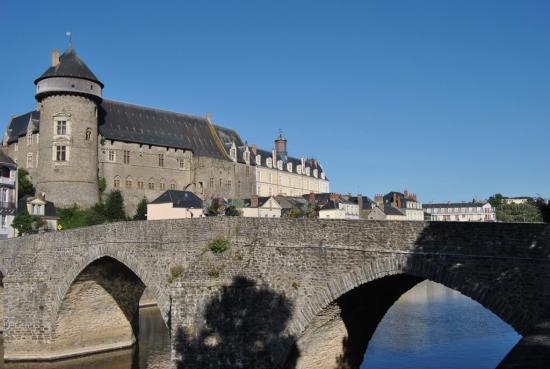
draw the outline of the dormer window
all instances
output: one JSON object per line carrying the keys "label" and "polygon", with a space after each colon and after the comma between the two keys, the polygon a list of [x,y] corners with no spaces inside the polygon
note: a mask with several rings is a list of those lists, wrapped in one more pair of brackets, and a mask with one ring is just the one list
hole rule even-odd
{"label": "dormer window", "polygon": [[324,172],[321,172],[321,179],[325,180],[325,176]]}
{"label": "dormer window", "polygon": [[235,146],[236,145],[233,145],[230,150],[230,158],[234,161],[238,160],[237,159],[237,150]]}
{"label": "dormer window", "polygon": [[44,206],[39,204],[32,204],[31,207],[31,211],[32,215],[44,215]]}
{"label": "dormer window", "polygon": [[300,165],[298,165],[296,169],[297,169],[297,173],[300,174],[302,174],[302,166]]}
{"label": "dormer window", "polygon": [[306,167],[305,170],[305,174],[308,176],[310,176],[310,167]]}
{"label": "dormer window", "polygon": [[319,170],[315,169],[313,171],[313,176],[316,178],[318,178],[318,171]]}
{"label": "dormer window", "polygon": [[283,170],[283,164],[282,160],[278,160],[277,163],[277,167],[279,170]]}
{"label": "dormer window", "polygon": [[250,153],[247,151],[246,150],[243,154],[243,158],[246,163],[249,163],[250,161]]}
{"label": "dormer window", "polygon": [[256,163],[257,165],[261,165],[261,155],[256,155]]}
{"label": "dormer window", "polygon": [[273,164],[273,162],[272,158],[267,158],[266,161],[266,165],[268,168],[272,168]]}
{"label": "dormer window", "polygon": [[287,163],[287,170],[288,172],[292,172],[293,166],[292,168],[292,163],[288,162],[290,163]]}

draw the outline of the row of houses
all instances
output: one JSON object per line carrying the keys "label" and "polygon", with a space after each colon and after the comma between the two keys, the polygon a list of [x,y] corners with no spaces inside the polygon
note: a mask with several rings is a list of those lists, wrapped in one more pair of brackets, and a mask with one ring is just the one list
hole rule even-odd
{"label": "row of houses", "polygon": [[385,195],[376,195],[373,200],[361,194],[356,196],[333,193],[313,193],[301,196],[253,196],[247,199],[232,200],[216,199],[211,202],[204,202],[191,192],[170,190],[148,204],[148,220],[202,217],[212,214],[213,203],[219,215],[231,206],[240,216],[247,217],[276,218],[283,217],[303,217],[325,219],[365,219],[374,220],[457,221],[490,222],[496,221],[495,209],[488,203],[476,202],[423,204],[417,200],[416,194],[412,194],[407,191],[402,192],[392,191]]}

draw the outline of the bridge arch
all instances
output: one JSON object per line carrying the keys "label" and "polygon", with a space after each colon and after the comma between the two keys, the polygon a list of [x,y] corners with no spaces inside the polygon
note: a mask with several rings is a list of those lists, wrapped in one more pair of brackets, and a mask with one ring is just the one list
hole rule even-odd
{"label": "bridge arch", "polygon": [[134,263],[123,255],[111,256],[111,253],[103,252],[99,254],[95,251],[80,259],[66,274],[54,298],[54,308],[51,322],[52,339],[48,355],[52,358],[59,358],[127,347],[135,343],[139,334],[139,302],[144,290],[148,286],[156,299],[164,321],[167,326],[166,311],[163,313],[158,296],[159,287],[153,278],[142,270],[138,263]]}
{"label": "bridge arch", "polygon": [[52,321],[56,321],[62,302],[73,283],[86,267],[95,261],[105,257],[108,257],[116,260],[129,269],[141,280],[152,294],[156,301],[164,321],[168,326],[170,310],[169,298],[165,293],[164,287],[159,280],[149,273],[146,267],[141,265],[137,259],[126,253],[118,250],[105,250],[98,247],[94,247],[89,249],[81,256],[77,260],[73,260],[64,274],[63,279],[59,282],[57,287],[54,292],[53,298]]}
{"label": "bridge arch", "polygon": [[296,369],[318,368],[322,369],[359,368],[371,337],[379,323],[396,300],[403,294],[422,281],[427,279],[457,291],[477,302],[499,317],[521,334],[533,321],[533,317],[520,314],[506,301],[491,291],[490,287],[473,278],[469,278],[467,270],[462,270],[460,262],[442,262],[431,257],[422,256],[395,255],[390,257],[380,258],[368,261],[361,267],[333,277],[327,283],[325,287],[315,293],[312,298],[306,301],[290,329],[298,338],[298,352],[294,354],[293,361],[297,355]]}

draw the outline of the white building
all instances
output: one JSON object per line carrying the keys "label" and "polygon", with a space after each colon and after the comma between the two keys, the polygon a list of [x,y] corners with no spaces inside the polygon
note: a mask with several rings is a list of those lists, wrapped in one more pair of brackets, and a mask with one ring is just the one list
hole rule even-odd
{"label": "white building", "polygon": [[14,230],[11,226],[16,211],[17,193],[17,166],[15,162],[0,149],[0,230],[0,239],[10,238],[16,235]]}
{"label": "white building", "polygon": [[245,203],[243,207],[239,209],[243,217],[277,218],[281,218],[282,207],[280,203],[273,197],[262,197],[254,196],[249,200],[245,200]]}
{"label": "white building", "polygon": [[465,202],[461,203],[451,203],[429,204],[424,204],[423,207],[427,214],[430,214],[430,221],[459,221],[482,222],[492,222],[496,221],[496,214],[495,209],[488,203],[476,203],[470,202],[468,203]]}
{"label": "white building", "polygon": [[320,219],[359,219],[359,205],[350,201],[343,200],[343,199],[336,200],[330,199],[325,205],[321,207],[318,213]]}
{"label": "white building", "polygon": [[156,199],[147,205],[147,220],[173,219],[196,218],[203,217],[203,203],[201,199],[193,193],[189,191],[168,190]]}

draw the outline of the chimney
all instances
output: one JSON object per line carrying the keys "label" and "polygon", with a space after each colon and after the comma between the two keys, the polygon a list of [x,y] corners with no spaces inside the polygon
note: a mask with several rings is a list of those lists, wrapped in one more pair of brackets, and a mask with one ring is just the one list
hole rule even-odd
{"label": "chimney", "polygon": [[257,208],[259,204],[259,199],[257,195],[252,195],[250,199],[250,206],[254,208]]}
{"label": "chimney", "polygon": [[51,53],[51,61],[52,67],[56,67],[59,65],[60,61],[60,53],[57,49],[53,49]]}
{"label": "chimney", "polygon": [[360,192],[357,196],[357,201],[359,208],[359,210],[363,210],[363,197],[361,193]]}
{"label": "chimney", "polygon": [[315,206],[316,201],[315,194],[314,192],[310,192],[308,200],[311,205],[314,206]]}
{"label": "chimney", "polygon": [[405,199],[408,199],[409,198],[409,194],[408,190],[404,190],[404,195]]}
{"label": "chimney", "polygon": [[283,158],[283,160],[286,160],[287,156],[287,141],[284,137],[281,132],[275,141],[274,140],[275,146],[275,150],[277,154]]}
{"label": "chimney", "polygon": [[254,156],[258,155],[257,154],[257,148],[256,144],[253,144],[251,148],[251,150]]}
{"label": "chimney", "polygon": [[380,194],[376,194],[375,197],[375,201],[377,206],[382,206],[383,204],[383,196]]}
{"label": "chimney", "polygon": [[211,125],[212,123],[212,114],[211,112],[207,112],[206,114],[206,118]]}

